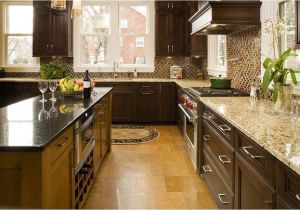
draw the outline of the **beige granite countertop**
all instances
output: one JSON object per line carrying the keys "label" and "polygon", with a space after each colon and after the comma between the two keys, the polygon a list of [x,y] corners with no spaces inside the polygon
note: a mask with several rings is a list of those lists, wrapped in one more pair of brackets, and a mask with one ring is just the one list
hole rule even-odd
{"label": "beige granite countertop", "polygon": [[[211,86],[209,80],[198,80],[178,79],[169,79],[149,78],[136,78],[132,79],[120,78],[115,79],[111,78],[91,78],[93,81],[98,82],[174,82],[183,88],[196,87],[207,87]],[[36,82],[41,81],[41,79],[35,78],[0,78],[0,82]]]}
{"label": "beige granite countertop", "polygon": [[216,112],[242,132],[253,140],[278,159],[300,175],[300,120],[296,123],[292,116],[284,116],[275,114],[273,111],[274,104],[270,101],[260,100],[251,103],[249,97],[203,97],[199,100]]}

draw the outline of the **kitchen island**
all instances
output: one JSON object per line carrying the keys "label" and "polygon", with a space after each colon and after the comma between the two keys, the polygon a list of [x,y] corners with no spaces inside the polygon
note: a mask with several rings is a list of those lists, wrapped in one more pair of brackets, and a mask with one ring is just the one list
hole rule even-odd
{"label": "kitchen island", "polygon": [[[99,168],[106,153],[110,151],[111,111],[111,88],[106,88],[95,88],[96,94],[87,100],[80,99],[64,100],[59,99],[55,102],[48,101],[43,104],[39,102],[40,96],[28,99],[12,105],[0,109],[0,203],[0,208],[80,208],[91,185],[93,180],[94,174]],[[93,137],[95,141],[93,149],[83,164],[84,170],[77,173],[74,170],[76,156],[74,152],[78,146],[75,143],[76,132],[74,132],[74,126],[79,122],[81,118],[92,112],[94,119],[91,129],[93,130]]]}

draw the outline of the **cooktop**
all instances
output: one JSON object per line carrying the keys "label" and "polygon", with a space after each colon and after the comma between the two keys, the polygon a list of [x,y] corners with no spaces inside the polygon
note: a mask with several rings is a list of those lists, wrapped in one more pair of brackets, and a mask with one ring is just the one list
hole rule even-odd
{"label": "cooktop", "polygon": [[232,89],[215,89],[207,87],[191,87],[193,88],[189,88],[190,92],[194,92],[192,93],[198,96],[207,97],[217,97],[242,96],[249,96],[249,93],[245,92],[236,89],[230,88]]}

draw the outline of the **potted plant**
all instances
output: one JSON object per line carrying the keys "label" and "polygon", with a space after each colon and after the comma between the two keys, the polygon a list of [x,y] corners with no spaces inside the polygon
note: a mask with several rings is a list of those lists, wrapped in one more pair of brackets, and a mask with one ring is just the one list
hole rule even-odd
{"label": "potted plant", "polygon": [[47,64],[42,64],[40,70],[40,75],[41,79],[60,79],[66,77],[70,75],[70,69],[64,64],[56,64],[52,62],[51,62]]}
{"label": "potted plant", "polygon": [[293,49],[288,49],[279,56],[276,55],[279,48],[279,39],[285,27],[284,20],[280,19],[276,21],[266,20],[266,32],[272,35],[272,46],[274,54],[274,58],[267,57],[263,63],[263,67],[265,71],[263,78],[262,89],[265,96],[269,94],[269,86],[273,81],[273,95],[272,99],[275,104],[275,108],[279,111],[284,111],[282,112],[289,111],[284,109],[290,109],[291,98],[292,90],[292,86],[287,83],[288,74],[290,75],[293,83],[296,85],[297,84],[296,73],[299,73],[300,71],[286,67],[286,63],[287,59],[293,56],[297,56],[299,55],[291,50]]}

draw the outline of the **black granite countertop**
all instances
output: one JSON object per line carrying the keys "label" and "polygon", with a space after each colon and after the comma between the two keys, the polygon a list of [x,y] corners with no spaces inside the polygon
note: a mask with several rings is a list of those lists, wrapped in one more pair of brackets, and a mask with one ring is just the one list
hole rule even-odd
{"label": "black granite countertop", "polygon": [[[94,88],[97,94],[90,99],[86,100],[58,100],[55,102],[48,101],[44,103],[39,102],[41,96],[34,97],[0,109],[0,152],[31,151],[41,151],[67,128],[72,125],[77,119],[91,108],[96,103],[104,97],[112,88]],[[49,94],[45,99],[49,99]]]}

